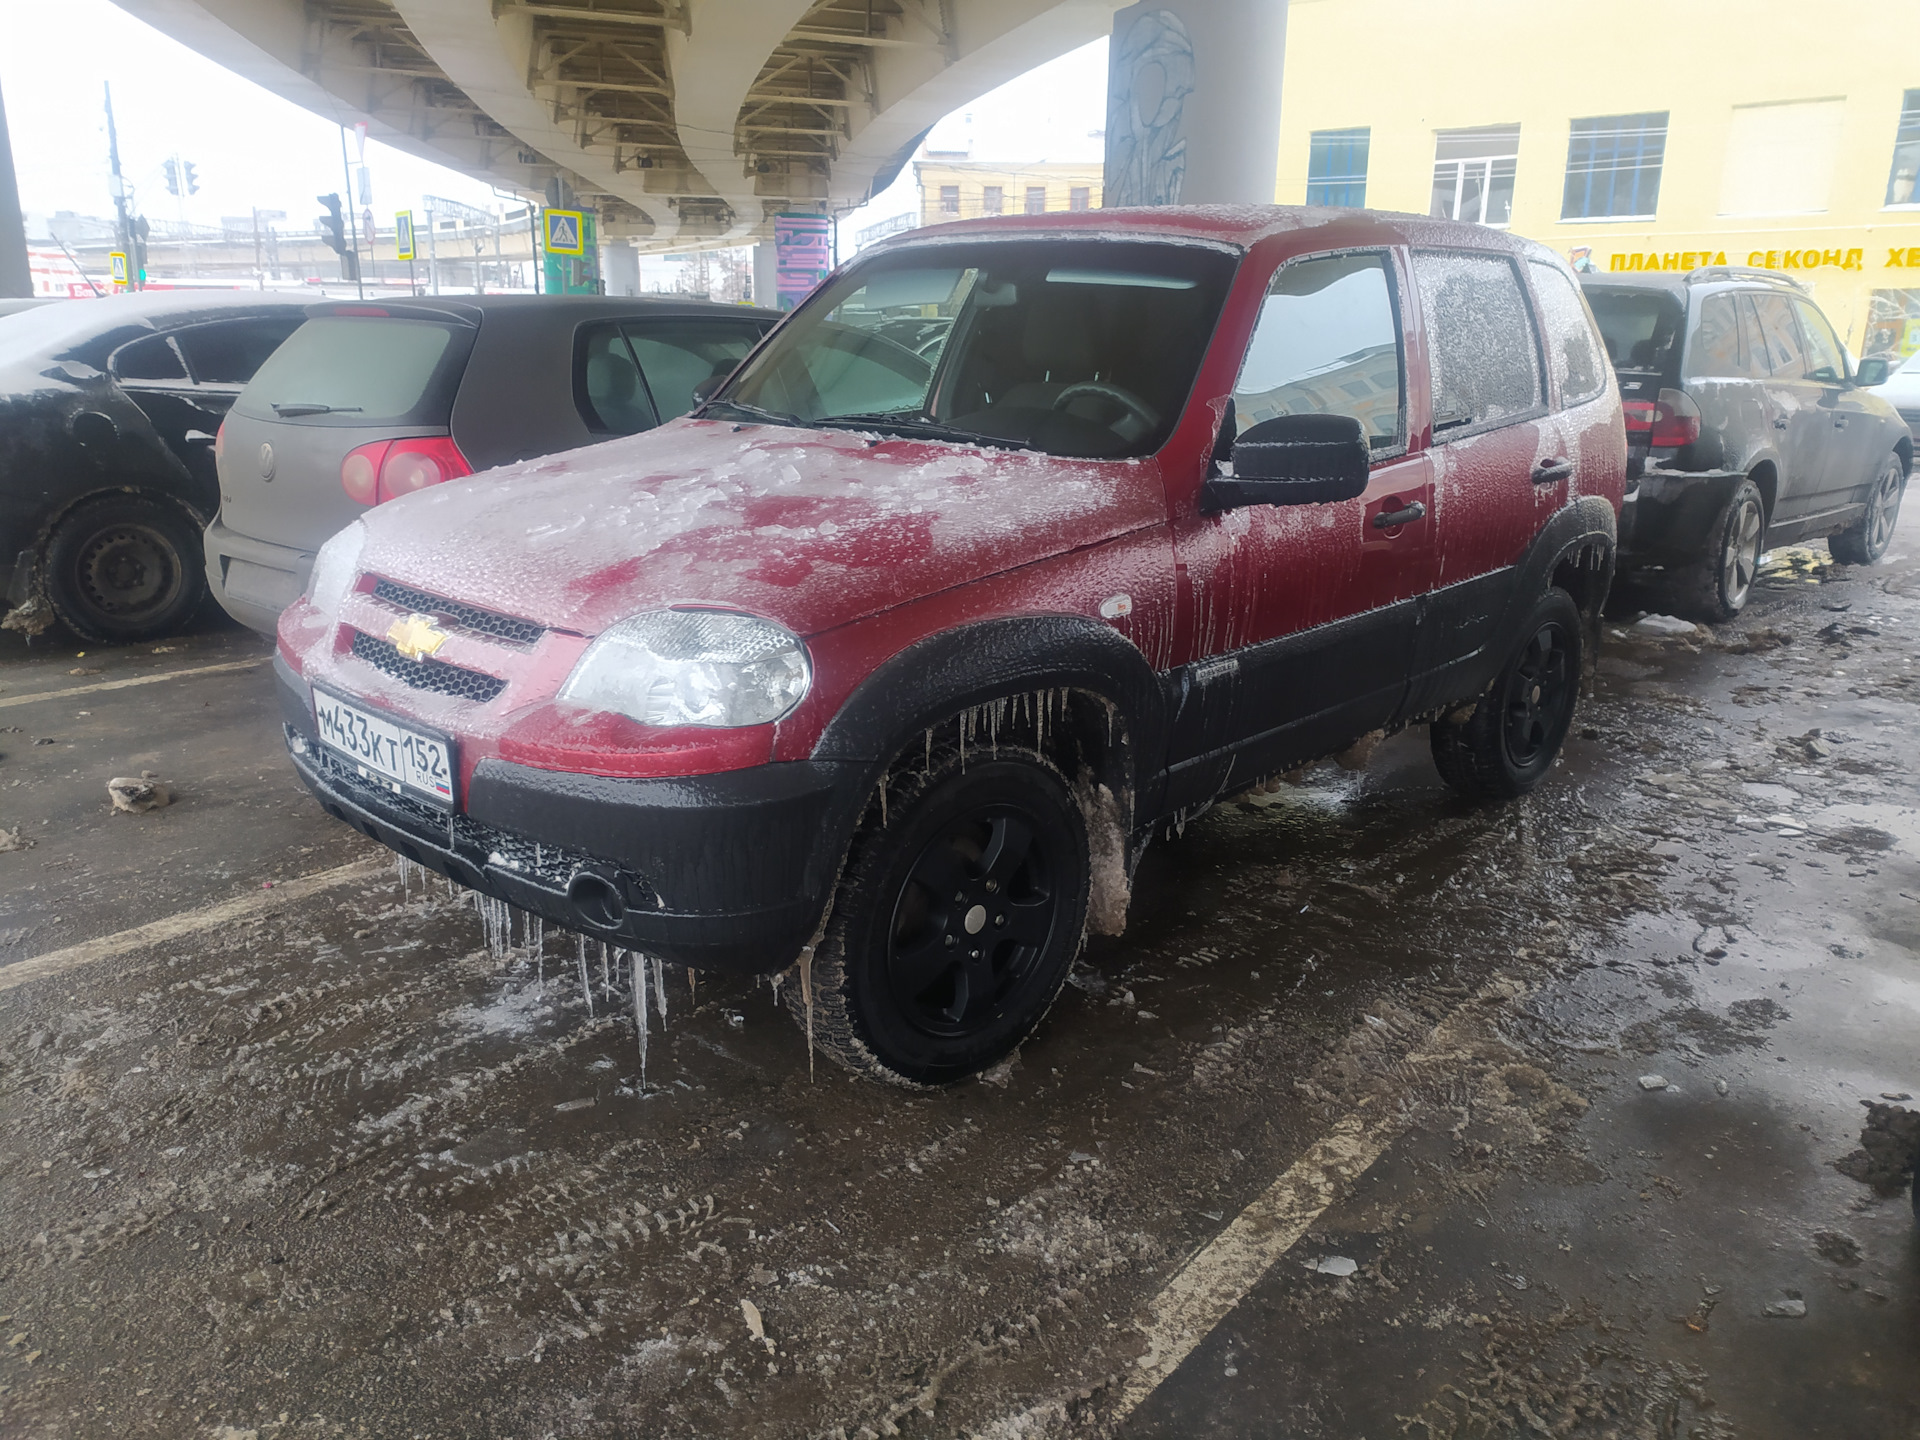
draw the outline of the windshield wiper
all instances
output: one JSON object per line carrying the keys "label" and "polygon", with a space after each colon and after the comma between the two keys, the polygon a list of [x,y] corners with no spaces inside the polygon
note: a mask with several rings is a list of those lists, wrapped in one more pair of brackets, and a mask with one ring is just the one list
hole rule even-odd
{"label": "windshield wiper", "polygon": [[947,425],[920,417],[879,413],[857,413],[824,417],[811,423],[821,428],[896,432],[906,435],[1017,450],[1031,450],[1035,448],[1030,442],[988,435]]}
{"label": "windshield wiper", "polygon": [[708,418],[715,409],[731,410],[751,419],[784,426],[801,426],[805,423],[797,416],[727,399],[715,399],[705,402],[695,414],[695,418]]}
{"label": "windshield wiper", "polygon": [[316,402],[288,402],[284,403],[272,403],[271,407],[279,418],[293,418],[333,413],[360,413],[363,407],[356,406],[342,407]]}

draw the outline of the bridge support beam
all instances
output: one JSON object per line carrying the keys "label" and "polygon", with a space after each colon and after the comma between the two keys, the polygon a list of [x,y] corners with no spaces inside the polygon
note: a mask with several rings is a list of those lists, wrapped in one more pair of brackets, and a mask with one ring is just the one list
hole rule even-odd
{"label": "bridge support beam", "polygon": [[1103,205],[1273,204],[1288,0],[1144,0],[1115,14],[1110,51]]}

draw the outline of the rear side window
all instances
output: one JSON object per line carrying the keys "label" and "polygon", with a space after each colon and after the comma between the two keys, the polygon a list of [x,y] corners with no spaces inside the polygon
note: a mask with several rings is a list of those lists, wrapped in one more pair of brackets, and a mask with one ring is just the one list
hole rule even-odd
{"label": "rear side window", "polygon": [[1798,312],[1807,346],[1808,376],[1812,379],[1834,384],[1842,383],[1846,376],[1846,364],[1840,343],[1823,314],[1808,302],[1796,300],[1794,304]]}
{"label": "rear side window", "polygon": [[736,321],[683,318],[625,322],[625,330],[662,422],[687,413],[695,406],[694,388],[710,379],[721,379],[730,374],[764,334],[764,326]]}
{"label": "rear side window", "polygon": [[1376,452],[1403,444],[1403,383],[1398,316],[1384,255],[1350,254],[1297,260],[1282,266],[1269,286],[1234,389],[1235,418],[1240,429],[1282,415],[1321,413],[1348,415],[1358,419]]}
{"label": "rear side window", "polygon": [[1438,252],[1415,253],[1413,263],[1429,345],[1433,398],[1433,428],[1436,435],[1510,421],[1543,407],[1538,342],[1514,263],[1502,256]]}
{"label": "rear side window", "polygon": [[1605,390],[1606,369],[1602,363],[1592,321],[1573,280],[1556,266],[1531,261],[1531,273],[1540,307],[1548,363],[1556,381],[1563,407],[1593,399]]}
{"label": "rear side window", "polygon": [[124,346],[114,353],[111,364],[114,375],[123,380],[167,381],[184,382],[189,377],[171,336],[153,335]]}
{"label": "rear side window", "polygon": [[380,422],[433,425],[447,424],[454,389],[472,343],[472,330],[452,323],[395,317],[323,316],[308,320],[262,364],[234,407],[249,418],[277,419],[273,406],[325,406],[335,413],[315,412],[311,421],[353,424]]}
{"label": "rear side window", "polygon": [[1702,300],[1699,322],[1688,350],[1687,371],[1690,378],[1765,378],[1768,372],[1750,308],[1740,303],[1743,297],[1731,292],[1709,295]]}
{"label": "rear side window", "polygon": [[1774,379],[1804,379],[1808,369],[1804,344],[1790,304],[1785,297],[1774,294],[1759,294],[1752,297],[1758,320],[1767,363]]}
{"label": "rear side window", "polygon": [[196,381],[201,384],[242,385],[250,381],[263,363],[303,322],[303,318],[297,314],[279,318],[263,317],[201,325],[176,332],[176,338]]}
{"label": "rear side window", "polygon": [[1610,363],[1619,368],[1665,370],[1682,329],[1683,311],[1677,299],[1663,292],[1643,289],[1583,287],[1589,304],[1600,329]]}
{"label": "rear side window", "polygon": [[607,323],[584,328],[578,353],[576,377],[577,396],[588,427],[602,433],[627,435],[655,427],[659,419],[632,352],[617,323]]}

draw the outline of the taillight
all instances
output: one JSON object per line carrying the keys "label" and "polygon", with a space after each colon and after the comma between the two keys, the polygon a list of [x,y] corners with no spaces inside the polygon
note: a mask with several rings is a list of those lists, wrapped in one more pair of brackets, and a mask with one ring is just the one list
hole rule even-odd
{"label": "taillight", "polygon": [[1661,390],[1652,417],[1650,443],[1653,448],[1679,448],[1693,443],[1700,436],[1701,416],[1696,405],[1684,392],[1670,388]]}
{"label": "taillight", "polygon": [[358,503],[371,506],[423,488],[472,473],[470,465],[449,436],[435,436],[369,442],[350,451],[341,464],[341,484],[347,495]]}
{"label": "taillight", "polygon": [[217,468],[223,456],[224,452],[225,422],[224,418],[216,430],[214,445],[214,456]]}
{"label": "taillight", "polygon": [[1656,409],[1655,403],[1650,401],[1624,401],[1622,406],[1625,418],[1625,428],[1631,434],[1642,434],[1652,431]]}

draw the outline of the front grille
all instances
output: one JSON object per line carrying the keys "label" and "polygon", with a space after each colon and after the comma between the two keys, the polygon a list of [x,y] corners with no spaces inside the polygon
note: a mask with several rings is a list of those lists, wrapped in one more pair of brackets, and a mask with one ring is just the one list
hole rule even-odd
{"label": "front grille", "polygon": [[507,685],[504,679],[434,659],[410,660],[403,655],[389,642],[355,629],[351,649],[353,655],[410,687],[484,704],[496,698]]}
{"label": "front grille", "polygon": [[544,627],[530,621],[501,615],[460,602],[446,599],[383,578],[376,580],[372,593],[375,598],[412,612],[431,614],[461,628],[519,645],[533,645],[544,635]]}
{"label": "front grille", "polygon": [[404,822],[417,834],[443,846],[448,843],[450,824],[454,818],[448,810],[428,804],[385,782],[368,780],[345,760],[319,745],[309,745],[305,753],[326,773],[329,783],[346,793],[359,804],[366,805],[370,802],[392,813],[396,822]]}

